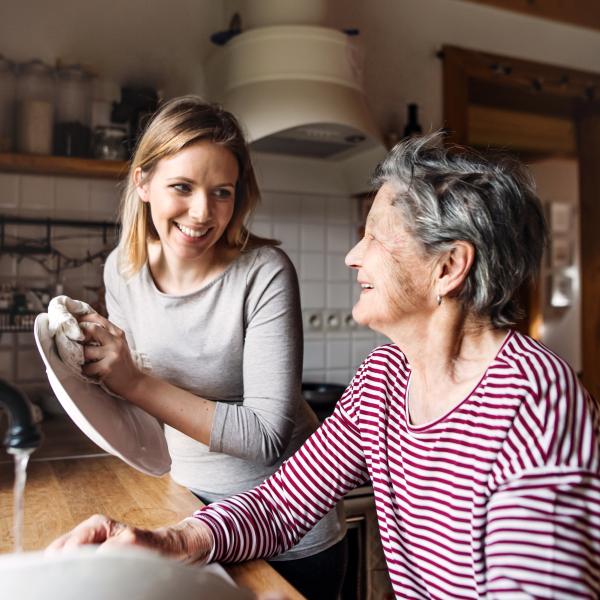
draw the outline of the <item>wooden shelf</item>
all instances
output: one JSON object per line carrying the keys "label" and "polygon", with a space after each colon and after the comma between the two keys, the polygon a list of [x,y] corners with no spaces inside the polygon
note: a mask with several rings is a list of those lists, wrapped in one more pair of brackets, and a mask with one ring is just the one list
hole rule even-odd
{"label": "wooden shelf", "polygon": [[0,153],[0,171],[7,172],[85,177],[90,177],[112,179],[123,179],[127,173],[128,163],[124,161],[105,160],[28,154]]}

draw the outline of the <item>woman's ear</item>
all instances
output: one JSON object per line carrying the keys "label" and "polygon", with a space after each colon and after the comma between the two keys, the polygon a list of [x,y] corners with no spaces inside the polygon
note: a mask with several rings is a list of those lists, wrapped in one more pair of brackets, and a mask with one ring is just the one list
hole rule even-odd
{"label": "woman's ear", "polygon": [[435,284],[436,293],[443,297],[449,295],[456,291],[460,288],[467,277],[473,264],[475,256],[475,250],[472,244],[466,241],[456,241],[450,250],[443,254],[438,264],[437,275],[437,280]]}
{"label": "woman's ear", "polygon": [[149,202],[148,187],[148,182],[143,180],[143,173],[141,167],[137,167],[133,173],[133,181],[137,191],[140,199],[144,202]]}

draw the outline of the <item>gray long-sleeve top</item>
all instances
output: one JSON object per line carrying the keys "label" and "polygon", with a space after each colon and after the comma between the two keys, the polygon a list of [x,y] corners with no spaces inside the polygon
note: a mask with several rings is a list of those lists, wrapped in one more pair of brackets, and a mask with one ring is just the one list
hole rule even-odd
{"label": "gray long-sleeve top", "polygon": [[[316,418],[301,396],[302,331],[297,280],[293,266],[282,251],[268,245],[244,252],[216,279],[195,292],[179,296],[162,293],[156,288],[147,265],[127,281],[117,271],[117,249],[108,257],[104,272],[109,319],[124,331],[131,347],[147,355],[151,361],[153,374],[179,387],[217,402],[209,447],[170,427],[164,426],[172,462],[171,477],[210,502],[255,487],[278,468],[317,427]],[[296,558],[313,554],[340,539],[345,529],[333,511],[297,548],[286,554],[285,558]]]}

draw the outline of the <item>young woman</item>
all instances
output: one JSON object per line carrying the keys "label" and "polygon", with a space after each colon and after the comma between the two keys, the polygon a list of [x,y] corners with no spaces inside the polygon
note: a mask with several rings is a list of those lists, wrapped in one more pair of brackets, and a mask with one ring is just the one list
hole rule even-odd
{"label": "young woman", "polygon": [[[100,345],[86,345],[84,374],[99,377],[110,390],[142,408],[163,422],[172,461],[171,477],[207,503],[253,488],[275,471],[317,427],[316,418],[301,397],[302,333],[297,279],[291,262],[271,241],[251,235],[244,223],[260,198],[245,140],[233,115],[196,97],[183,97],[166,103],[150,122],[133,157],[121,211],[122,231],[118,248],[108,257],[104,273],[109,320],[94,314],[81,319],[98,326],[86,328],[88,340]],[[273,560],[273,566],[309,597],[316,588],[321,598],[336,597],[345,565],[344,522],[339,507],[323,518],[317,528],[294,548]],[[145,354],[152,366],[151,374],[140,371],[130,357],[130,348]]]}

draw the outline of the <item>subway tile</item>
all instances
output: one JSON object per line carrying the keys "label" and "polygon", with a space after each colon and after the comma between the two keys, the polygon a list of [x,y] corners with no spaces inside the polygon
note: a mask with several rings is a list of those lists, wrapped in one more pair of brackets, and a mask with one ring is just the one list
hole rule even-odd
{"label": "subway tile", "polygon": [[17,274],[17,257],[4,253],[0,257],[0,278],[5,279],[11,280],[15,278]]}
{"label": "subway tile", "polygon": [[273,203],[272,208],[272,216],[275,221],[290,221],[297,222],[300,220],[301,212],[301,197],[294,194],[285,194],[276,199]]}
{"label": "subway tile", "polygon": [[300,228],[300,244],[302,250],[311,251],[324,251],[325,247],[325,227],[321,224],[302,224]]}
{"label": "subway tile", "polygon": [[358,324],[356,328],[352,333],[352,340],[376,340],[376,334],[369,328],[363,325]]}
{"label": "subway tile", "polygon": [[[348,341],[350,338],[350,331],[342,327],[337,330],[328,330],[326,333],[326,340],[344,340]],[[345,313],[345,310],[342,310],[341,313]],[[325,312],[326,312],[331,309],[326,309]]]}
{"label": "subway tile", "polygon": [[40,176],[34,175],[23,175],[21,179],[20,190],[20,199],[19,206],[22,211],[29,214],[34,211],[44,211],[44,216],[53,215],[55,208],[55,181],[53,177]]}
{"label": "subway tile", "polygon": [[11,349],[0,349],[0,378],[9,380],[13,380],[17,377],[15,375],[14,362],[14,351]]}
{"label": "subway tile", "polygon": [[301,220],[304,222],[313,222],[322,223],[325,217],[325,204],[328,200],[320,196],[303,196],[301,204]]}
{"label": "subway tile", "polygon": [[299,250],[299,229],[297,224],[291,223],[275,222],[274,224],[273,231],[274,237],[282,242],[282,246],[284,250]]}
{"label": "subway tile", "polygon": [[37,350],[33,349],[19,350],[17,353],[17,366],[16,371],[17,377],[17,381],[21,382],[42,381],[46,381],[45,369],[42,360]]}
{"label": "subway tile", "polygon": [[299,276],[300,268],[300,253],[291,251],[286,252],[293,265],[296,272],[296,275]]}
{"label": "subway tile", "polygon": [[113,181],[97,180],[90,180],[90,190],[89,211],[91,220],[99,220],[116,221],[118,217],[118,210],[121,191],[119,184]]}
{"label": "subway tile", "polygon": [[328,370],[335,369],[349,369],[351,366],[351,347],[349,339],[332,340],[328,339],[326,345],[326,365]]}
{"label": "subway tile", "polygon": [[273,238],[273,228],[272,223],[268,220],[257,219],[253,219],[250,225],[250,231],[254,234],[261,237],[269,238]]}
{"label": "subway tile", "polygon": [[347,253],[351,247],[350,240],[350,228],[346,225],[328,224],[326,230],[326,247],[328,252],[340,252]]}
{"label": "subway tile", "polygon": [[271,218],[274,204],[278,201],[277,195],[270,192],[266,192],[261,194],[261,198],[256,210],[256,214],[260,214],[266,217]]}
{"label": "subway tile", "polygon": [[323,369],[325,365],[325,346],[323,342],[317,341],[306,341],[304,348],[304,355],[303,370],[314,369]]}
{"label": "subway tile", "polygon": [[377,346],[393,343],[391,339],[382,334],[378,333],[375,336],[375,342]]}
{"label": "subway tile", "polygon": [[91,187],[89,179],[75,178],[56,178],[56,183],[55,192],[56,202],[55,215],[58,217],[73,218],[89,218],[90,189]]}
{"label": "subway tile", "polygon": [[331,197],[325,202],[326,212],[326,217],[328,222],[349,224],[353,222],[353,203],[351,198],[345,197]]}
{"label": "subway tile", "polygon": [[16,338],[16,344],[20,349],[25,348],[30,348],[35,346],[35,340],[33,332],[19,332],[15,334]]}
{"label": "subway tile", "polygon": [[373,339],[366,340],[353,340],[352,345],[352,367],[356,370],[360,364],[364,361],[372,350],[377,347],[377,343]]}
{"label": "subway tile", "polygon": [[313,280],[324,281],[325,277],[325,257],[323,253],[315,252],[300,252],[300,266],[301,264],[300,275],[301,279],[306,280]]}
{"label": "subway tile", "polygon": [[302,308],[316,308],[320,309],[324,307],[325,287],[322,282],[312,282],[300,281],[300,292]]}
{"label": "subway tile", "polygon": [[0,333],[0,348],[16,348],[17,344],[17,334],[12,332],[7,332],[5,333]]}
{"label": "subway tile", "polygon": [[345,254],[339,253],[329,253],[327,256],[327,281],[334,282],[344,282],[349,283],[351,282],[352,272],[350,268],[345,265]]}
{"label": "subway tile", "polygon": [[52,246],[67,258],[74,259],[86,256],[89,248],[88,239],[88,231],[84,229],[80,229],[63,227],[53,229]]}
{"label": "subway tile", "polygon": [[352,371],[348,369],[328,369],[326,373],[326,382],[328,383],[346,386],[350,383],[352,376]]}
{"label": "subway tile", "polygon": [[[42,279],[42,280],[50,278],[50,272],[39,262],[28,257],[24,257],[17,265],[17,278],[38,279]],[[48,269],[53,269],[55,262],[51,257],[43,257],[43,264],[47,265]]]}
{"label": "subway tile", "polygon": [[86,265],[82,265],[78,267],[66,270],[62,273],[61,282],[63,286],[65,295],[78,299],[83,298],[85,281],[88,274]]}
{"label": "subway tile", "polygon": [[326,376],[326,371],[319,369],[304,369],[302,376],[302,380],[305,384],[307,382],[314,383],[319,383],[324,381]]}
{"label": "subway tile", "polygon": [[350,285],[346,283],[327,283],[327,299],[326,304],[327,308],[342,309],[349,309],[351,305]]}
{"label": "subway tile", "polygon": [[15,212],[19,206],[19,198],[20,176],[16,174],[0,173],[0,206],[4,211]]}

